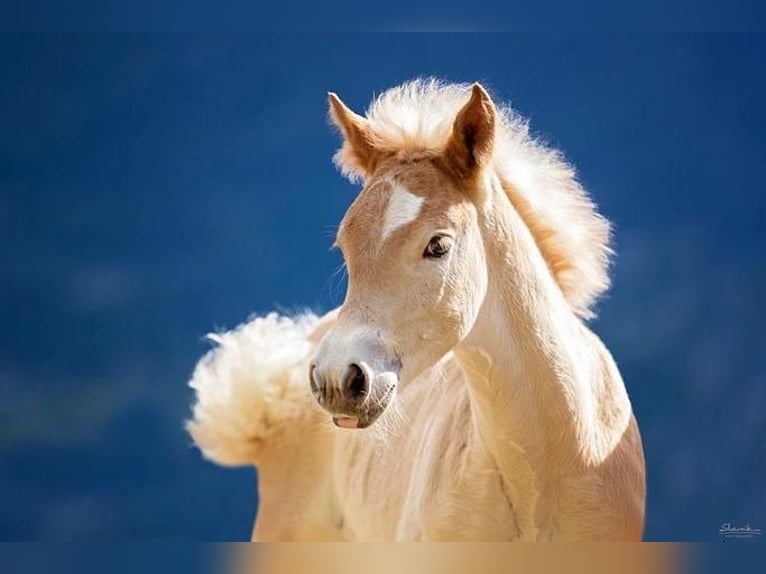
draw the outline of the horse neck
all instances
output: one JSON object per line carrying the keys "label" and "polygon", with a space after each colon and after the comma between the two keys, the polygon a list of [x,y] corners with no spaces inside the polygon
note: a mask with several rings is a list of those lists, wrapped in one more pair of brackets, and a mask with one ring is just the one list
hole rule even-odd
{"label": "horse neck", "polygon": [[631,409],[621,378],[611,357],[599,340],[575,315],[552,276],[527,226],[507,199],[498,179],[493,178],[490,188],[492,206],[484,214],[484,240],[489,278],[486,298],[472,330],[455,352],[466,370],[475,418],[479,433],[487,442],[509,440],[522,449],[534,471],[553,474],[581,468],[605,458],[620,438],[629,421]]}

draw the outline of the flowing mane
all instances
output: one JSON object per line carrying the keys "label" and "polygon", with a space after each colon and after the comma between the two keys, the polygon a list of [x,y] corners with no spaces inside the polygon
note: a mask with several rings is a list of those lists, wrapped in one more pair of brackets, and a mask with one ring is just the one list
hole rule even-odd
{"label": "flowing mane", "polygon": [[[608,268],[611,252],[609,222],[596,211],[596,207],[576,178],[575,171],[563,158],[561,153],[542,144],[530,135],[528,123],[506,104],[498,107],[493,163],[494,170],[510,200],[527,225],[558,284],[574,311],[584,318],[592,318],[594,301],[609,288]],[[446,84],[434,79],[418,79],[385,91],[372,102],[366,113],[371,128],[370,143],[379,150],[393,153],[434,155],[443,152],[451,132],[454,118],[471,93],[471,84]],[[352,180],[361,179],[362,171],[346,142],[333,158],[342,173]]]}

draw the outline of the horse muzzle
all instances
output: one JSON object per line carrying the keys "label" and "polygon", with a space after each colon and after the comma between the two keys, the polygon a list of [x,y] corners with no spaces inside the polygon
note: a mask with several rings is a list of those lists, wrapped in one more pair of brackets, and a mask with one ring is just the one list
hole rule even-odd
{"label": "horse muzzle", "polygon": [[309,377],[312,393],[320,406],[330,414],[335,425],[342,428],[363,429],[373,424],[385,410],[391,399],[398,380],[398,370],[388,369],[377,372],[370,367],[368,363],[358,360],[347,364],[340,368],[335,368],[318,360],[311,364]]}

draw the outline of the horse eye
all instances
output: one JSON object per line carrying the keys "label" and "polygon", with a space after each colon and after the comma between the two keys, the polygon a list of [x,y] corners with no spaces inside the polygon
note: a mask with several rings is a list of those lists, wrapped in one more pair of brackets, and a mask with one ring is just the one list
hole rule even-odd
{"label": "horse eye", "polygon": [[451,246],[451,240],[448,236],[442,235],[437,235],[430,240],[424,252],[423,256],[427,258],[440,258],[446,254],[447,254]]}

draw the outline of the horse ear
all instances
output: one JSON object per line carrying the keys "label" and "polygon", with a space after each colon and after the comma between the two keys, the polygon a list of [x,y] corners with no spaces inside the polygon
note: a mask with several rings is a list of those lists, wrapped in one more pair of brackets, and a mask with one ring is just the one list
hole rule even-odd
{"label": "horse ear", "polygon": [[364,177],[368,176],[373,170],[377,155],[376,151],[371,142],[372,138],[368,120],[349,109],[334,92],[328,92],[328,99],[330,106],[330,115],[333,122],[341,131],[344,137],[344,144],[336,157],[336,161],[344,172],[351,175],[360,175]]}
{"label": "horse ear", "polygon": [[476,83],[472,87],[472,92],[469,100],[458,113],[454,122],[452,132],[445,151],[446,157],[457,171],[464,177],[469,177],[489,163],[492,157],[495,135],[495,107],[489,95],[480,84]]}

